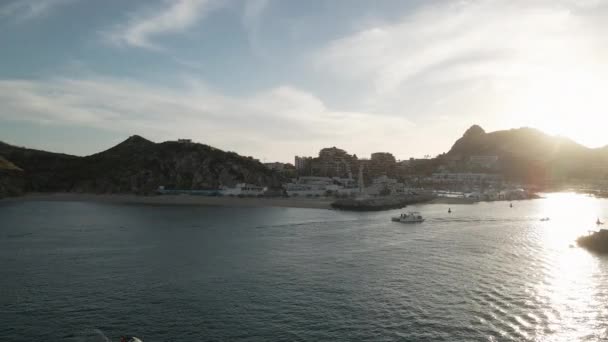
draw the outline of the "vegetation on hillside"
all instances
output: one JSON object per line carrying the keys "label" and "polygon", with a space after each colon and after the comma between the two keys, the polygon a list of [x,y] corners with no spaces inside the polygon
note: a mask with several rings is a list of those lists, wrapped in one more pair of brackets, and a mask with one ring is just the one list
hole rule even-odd
{"label": "vegetation on hillside", "polygon": [[232,152],[226,152],[203,144],[176,142],[153,143],[139,136],[133,136],[123,142],[105,151],[89,156],[81,157],[22,148],[0,143],[0,154],[5,155],[24,171],[26,191],[55,191],[105,193],[152,193],[161,185],[168,188],[187,189],[209,189],[224,186],[233,186],[241,182],[258,184],[273,187],[281,186],[279,176],[259,162]]}

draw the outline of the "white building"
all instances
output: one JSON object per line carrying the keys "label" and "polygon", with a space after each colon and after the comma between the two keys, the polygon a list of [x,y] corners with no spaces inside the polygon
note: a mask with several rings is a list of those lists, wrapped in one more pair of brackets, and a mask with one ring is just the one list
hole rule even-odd
{"label": "white building", "polygon": [[312,157],[305,157],[295,156],[294,165],[297,170],[303,170],[310,166],[310,162],[312,161]]}
{"label": "white building", "polygon": [[255,185],[243,183],[239,183],[233,188],[223,187],[220,191],[221,194],[227,196],[261,196],[266,192],[267,188]]}
{"label": "white building", "polygon": [[351,178],[342,178],[336,177],[332,178],[328,177],[318,177],[308,176],[306,177],[301,177],[290,183],[285,184],[284,187],[289,197],[290,196],[324,196],[330,194],[340,194],[338,195],[349,194],[358,190],[355,187],[355,181]]}

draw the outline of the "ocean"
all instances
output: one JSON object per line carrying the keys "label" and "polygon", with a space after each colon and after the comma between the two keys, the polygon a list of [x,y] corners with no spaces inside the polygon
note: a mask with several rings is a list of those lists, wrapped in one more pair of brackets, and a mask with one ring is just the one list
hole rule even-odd
{"label": "ocean", "polygon": [[421,224],[402,224],[389,221],[399,210],[369,213],[289,208],[247,208],[118,204],[85,202],[0,201],[0,341],[118,341],[121,335],[137,336],[145,342],[158,341],[599,341],[608,337],[608,259],[575,247],[574,238],[594,228],[596,219],[608,217],[608,201],[569,193],[547,194],[545,199],[513,202],[513,209],[507,202],[481,203],[473,205],[419,205],[404,209],[420,211],[428,221]]}

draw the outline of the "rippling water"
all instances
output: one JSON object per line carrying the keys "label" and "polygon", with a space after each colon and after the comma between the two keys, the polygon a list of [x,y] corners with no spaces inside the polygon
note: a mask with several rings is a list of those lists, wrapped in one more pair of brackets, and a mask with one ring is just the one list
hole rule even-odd
{"label": "rippling water", "polygon": [[[608,217],[608,201],[570,194],[552,194],[546,199],[514,203],[512,210],[507,203],[483,203],[475,205],[430,205],[415,207],[429,219],[424,224],[406,225],[390,222],[389,216],[399,212],[357,213],[304,209],[266,208],[214,208],[175,206],[149,206],[54,202],[0,202],[0,341],[105,341],[105,334],[114,340],[123,333],[139,336],[145,341],[394,341],[595,341],[608,338],[608,259],[571,246],[576,236],[595,228],[596,217]],[[550,222],[538,221],[548,215]]]}

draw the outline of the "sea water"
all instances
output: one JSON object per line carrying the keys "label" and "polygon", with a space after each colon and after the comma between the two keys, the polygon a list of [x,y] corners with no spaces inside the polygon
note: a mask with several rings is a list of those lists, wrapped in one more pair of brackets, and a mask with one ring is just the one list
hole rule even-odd
{"label": "sea water", "polygon": [[574,246],[574,238],[595,228],[595,219],[608,217],[608,201],[572,194],[549,194],[545,199],[515,202],[512,209],[507,202],[482,203],[471,205],[423,205],[404,209],[420,211],[427,220],[421,224],[392,223],[390,217],[402,211],[359,213],[309,209],[131,205],[84,202],[0,201],[0,341],[116,341],[122,335],[138,336],[146,341],[579,341],[608,340],[608,257],[595,255]]}

